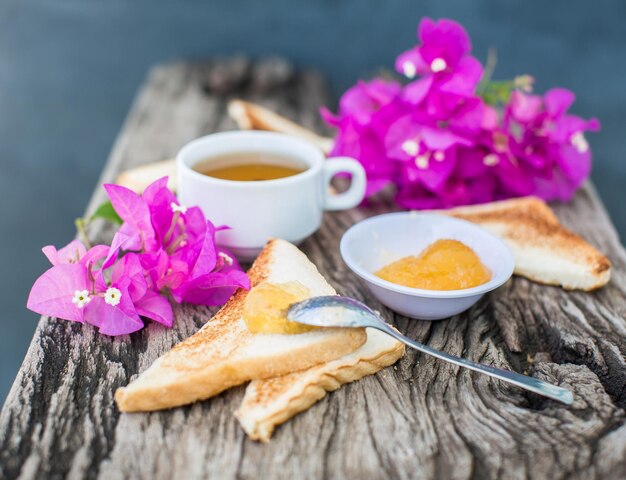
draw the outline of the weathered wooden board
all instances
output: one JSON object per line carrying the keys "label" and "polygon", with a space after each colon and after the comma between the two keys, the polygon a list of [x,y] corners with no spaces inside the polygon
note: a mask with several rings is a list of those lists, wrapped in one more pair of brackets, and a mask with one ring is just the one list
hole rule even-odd
{"label": "weathered wooden board", "polygon": [[[353,211],[326,215],[323,228],[303,244],[303,249],[341,293],[365,299],[410,336],[445,351],[497,366],[526,372],[573,389],[576,399],[570,408],[499,382],[410,351],[396,366],[338,390],[278,429],[269,446],[248,441],[232,414],[243,396],[243,387],[232,389],[208,401],[166,412],[120,415],[113,402],[113,392],[151,364],[163,352],[198,329],[212,315],[207,309],[185,306],[176,309],[177,323],[171,331],[154,324],[131,337],[112,339],[97,335],[92,327],[43,318],[0,416],[0,478],[273,478],[626,478],[626,363],[626,255],[592,187],[588,186],[580,192],[573,203],[555,207],[563,222],[606,252],[615,266],[611,284],[594,294],[568,292],[515,278],[465,314],[439,322],[417,322],[395,315],[371,299],[337,254],[340,235],[357,220],[391,208],[384,202]],[[102,181],[111,181],[120,169],[173,156],[184,143],[205,133],[235,128],[224,110],[228,95],[245,96],[277,110],[312,128],[321,128],[316,108],[327,101],[323,80],[314,73],[298,73],[280,59],[252,64],[241,58],[202,64],[173,64],[154,68],[140,93],[104,170]],[[95,239],[107,240],[111,234],[100,224],[92,233]],[[90,209],[103,200],[102,188],[97,188]]]}

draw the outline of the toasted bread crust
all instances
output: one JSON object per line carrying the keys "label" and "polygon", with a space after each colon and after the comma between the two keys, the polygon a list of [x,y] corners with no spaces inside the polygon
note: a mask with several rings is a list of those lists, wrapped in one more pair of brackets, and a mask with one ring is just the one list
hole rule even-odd
{"label": "toasted bread crust", "polygon": [[333,139],[317,135],[316,133],[260,105],[236,99],[232,99],[228,105],[228,113],[241,129],[246,130],[257,130],[272,131],[291,135],[305,139],[320,148],[323,152],[328,153],[332,149]]}
{"label": "toasted bread crust", "polygon": [[480,205],[460,207],[438,212],[478,224],[498,235],[505,241],[514,253],[516,263],[515,273],[540,283],[560,286],[566,289],[594,290],[606,284],[610,279],[611,264],[607,257],[579,236],[562,226],[548,205],[541,199],[534,197],[525,197]]}
{"label": "toasted bread crust", "polygon": [[275,428],[309,407],[325,396],[327,392],[334,391],[343,385],[360,379],[376,372],[394,363],[403,356],[405,349],[403,344],[394,340],[386,339],[381,344],[380,340],[381,332],[367,333],[373,335],[378,338],[369,338],[365,345],[358,350],[326,364],[315,366],[309,369],[270,379],[254,381],[247,387],[245,397],[235,415],[250,438],[265,442],[269,441]]}
{"label": "toasted bread crust", "polygon": [[116,180],[116,184],[126,187],[138,193],[142,193],[151,183],[165,176],[169,177],[167,185],[171,190],[176,190],[177,186],[177,170],[176,161],[172,159],[150,163],[126,170],[120,173]]}
{"label": "toasted bread crust", "polygon": [[[286,337],[282,335],[252,335],[241,318],[247,292],[240,289],[212,319],[195,334],[179,344],[160,358],[147,370],[127,386],[116,390],[115,399],[121,411],[127,412],[159,410],[187,404],[213,396],[226,389],[253,379],[262,379],[283,375],[335,359],[359,348],[366,340],[365,329],[329,329]],[[306,259],[295,247],[281,240],[272,240],[267,244],[250,271],[251,282],[255,285],[266,279],[274,264],[276,247],[293,249]],[[276,351],[251,351],[248,346],[255,342],[271,341],[278,339],[284,347]]]}

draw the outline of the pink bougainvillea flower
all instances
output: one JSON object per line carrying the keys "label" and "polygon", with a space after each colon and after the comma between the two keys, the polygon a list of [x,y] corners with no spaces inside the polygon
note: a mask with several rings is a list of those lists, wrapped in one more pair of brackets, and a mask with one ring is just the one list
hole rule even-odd
{"label": "pink bougainvillea flower", "polygon": [[356,85],[345,92],[339,103],[339,113],[336,117],[326,109],[322,108],[322,116],[327,120],[329,124],[339,125],[343,119],[350,118],[358,125],[368,125],[380,108],[393,102],[398,96],[401,90],[401,86],[394,82],[375,79],[369,82],[359,81]]}
{"label": "pink bougainvillea flower", "polygon": [[567,113],[576,98],[571,91],[559,88],[550,90],[543,96],[531,93],[534,79],[524,74],[509,82],[490,82],[484,78],[483,66],[471,53],[471,42],[465,30],[456,22],[446,19],[436,21],[424,18],[418,28],[419,44],[397,57],[395,68],[411,81],[399,90],[395,87],[389,94],[372,99],[371,90],[382,85],[373,81],[359,84],[346,92],[340,101],[340,113],[334,118],[327,112],[323,115],[329,124],[339,129],[332,153],[352,156],[363,164],[368,175],[368,196],[392,182],[397,190],[396,202],[406,208],[441,208],[533,194],[548,200],[568,200],[590,173],[592,155],[584,132],[599,130],[597,119],[585,120]]}
{"label": "pink bougainvillea flower", "polygon": [[[175,196],[167,187],[167,178],[163,177],[148,186],[141,197],[122,193],[119,188],[115,189],[119,197],[125,195],[128,201],[136,204],[143,203],[133,210],[134,214],[125,216],[135,220],[124,224],[114,239],[108,261],[117,255],[115,249],[125,249],[129,242],[128,237],[154,238],[153,242],[145,243],[138,260],[151,288],[156,291],[170,293],[176,301],[208,305],[222,304],[238,288],[250,289],[250,284],[247,275],[243,273],[233,257],[226,255],[233,267],[225,269],[215,243],[216,229],[211,222],[207,221],[199,207],[188,207],[180,204]],[[359,102],[356,97],[346,108],[359,110]],[[143,220],[147,211],[150,225],[137,219]],[[380,88],[376,86],[373,90],[380,96]],[[363,103],[363,109],[370,108]],[[123,229],[129,224],[128,230]]]}
{"label": "pink bougainvillea flower", "polygon": [[399,56],[396,62],[396,70],[410,78],[420,75],[435,74],[454,70],[465,55],[471,51],[471,43],[469,37],[463,27],[456,22],[448,19],[442,19],[436,22],[429,18],[423,18],[418,27],[418,37],[421,44]]}
{"label": "pink bougainvillea flower", "polygon": [[105,257],[108,252],[110,247],[106,245],[97,245],[87,250],[85,246],[78,240],[74,240],[60,250],[50,245],[42,248],[42,251],[51,263],[53,265],[78,263],[81,262],[86,264],[95,262]]}
{"label": "pink bougainvillea flower", "polygon": [[[544,96],[532,95],[519,91],[513,92],[511,99],[505,110],[503,123],[508,137],[508,153],[517,169],[522,171],[527,183],[531,183],[530,192],[547,200],[570,200],[577,189],[589,175],[591,170],[591,151],[584,135],[585,131],[596,131],[600,128],[597,119],[586,120],[566,113],[575,99],[573,92],[560,88],[548,91]],[[507,168],[506,162],[498,169]],[[520,194],[514,188],[513,194]]]}
{"label": "pink bougainvillea flower", "polygon": [[216,248],[214,241],[215,229],[211,223],[207,221],[207,232],[202,247],[193,264],[190,268],[190,272],[180,286],[172,290],[173,297],[180,302],[210,306],[223,304],[239,288],[250,289],[250,278],[242,271],[234,256],[226,250]]}
{"label": "pink bougainvillea flower", "polygon": [[224,227],[215,228],[211,222],[207,221],[199,208],[182,206],[166,186],[168,178],[162,178],[150,185],[141,196],[121,186],[104,185],[113,207],[124,222],[114,236],[111,247],[98,245],[88,250],[77,240],[58,251],[50,245],[42,250],[54,265],[36,281],[28,300],[28,307],[36,312],[50,316],[92,324],[105,335],[126,335],[144,327],[142,316],[171,328],[174,318],[169,298],[204,305],[218,305],[223,303],[239,288],[250,289],[250,281],[231,254],[215,246],[215,233]]}
{"label": "pink bougainvillea flower", "polygon": [[148,285],[139,255],[131,252],[126,254],[114,264],[108,273],[109,280],[102,269],[93,273],[94,281],[91,288],[93,293],[91,300],[85,309],[84,318],[86,322],[98,327],[100,332],[107,335],[120,335],[132,333],[144,327],[143,321],[138,316],[142,316],[170,327],[173,322],[173,312],[167,298],[148,288]]}
{"label": "pink bougainvillea flower", "polygon": [[97,327],[100,333],[113,336],[128,334],[132,333],[141,329],[144,325],[138,314],[127,289],[126,282],[120,282],[107,287],[104,291],[92,296],[90,302],[85,306],[84,318],[86,322]]}
{"label": "pink bougainvillea flower", "polygon": [[87,267],[81,263],[62,263],[52,267],[39,277],[35,282],[30,292],[26,307],[39,314],[83,323],[84,307],[91,302],[90,291],[91,287]]}
{"label": "pink bougainvillea flower", "polygon": [[74,321],[83,322],[84,307],[92,301],[93,277],[91,271],[93,264],[106,256],[109,247],[102,245],[98,245],[87,250],[81,242],[75,240],[59,251],[51,245],[43,248],[44,253],[54,266],[37,279],[32,288],[27,301],[27,308],[40,314]]}
{"label": "pink bougainvillea flower", "polygon": [[367,176],[367,186],[366,195],[372,195],[384,188],[390,182],[394,171],[394,167],[385,155],[384,140],[388,127],[405,107],[399,100],[400,87],[399,83],[380,80],[374,80],[370,82],[360,82],[345,93],[340,101],[339,113],[335,116],[323,107],[321,114],[325,121],[330,125],[338,128],[338,132],[331,155],[336,156],[348,156],[359,159],[365,169]]}
{"label": "pink bougainvillea flower", "polygon": [[404,115],[396,120],[390,127],[385,138],[385,145],[388,157],[400,160],[412,160],[424,153],[431,152],[444,151],[453,146],[458,144],[469,145],[470,141],[454,133],[446,128],[434,127],[426,125],[417,117],[413,115]]}

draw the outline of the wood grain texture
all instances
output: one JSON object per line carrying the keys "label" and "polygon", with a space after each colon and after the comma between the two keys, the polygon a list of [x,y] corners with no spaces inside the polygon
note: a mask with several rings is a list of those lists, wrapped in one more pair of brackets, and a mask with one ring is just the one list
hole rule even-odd
{"label": "wood grain texture", "polygon": [[[43,317],[0,416],[0,478],[399,478],[626,478],[626,362],[626,255],[592,186],[586,186],[571,204],[554,206],[560,219],[608,255],[615,268],[610,285],[595,293],[569,292],[515,278],[464,314],[439,322],[410,321],[380,306],[341,262],[337,247],[341,234],[356,221],[392,208],[384,198],[364,208],[325,215],[324,227],[301,246],[339,292],[365,300],[409,336],[437,348],[475,360],[528,373],[574,390],[575,404],[566,407],[482,375],[464,370],[411,351],[395,366],[342,388],[279,428],[268,446],[249,441],[232,415],[243,397],[243,387],[232,389],[208,401],[170,411],[147,414],[120,414],[113,403],[113,392],[149,366],[156,358],[196,330],[212,316],[208,309],[186,306],[176,308],[176,325],[171,331],[155,324],[132,336],[112,339],[97,335],[92,327]],[[238,95],[263,104],[323,133],[316,109],[328,100],[322,77],[312,72],[299,72],[279,58],[253,63],[241,57],[200,64],[172,64],[154,68],[137,98],[100,179],[109,182],[123,168],[172,157],[184,143],[202,134],[235,128],[225,112],[227,98]],[[94,238],[106,242],[112,233],[100,223],[90,232]],[[98,186],[89,210],[103,199],[103,190]]]}

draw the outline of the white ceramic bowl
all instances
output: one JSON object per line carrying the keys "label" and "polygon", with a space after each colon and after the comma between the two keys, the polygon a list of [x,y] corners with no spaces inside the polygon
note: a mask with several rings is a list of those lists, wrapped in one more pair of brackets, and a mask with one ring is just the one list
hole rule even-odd
{"label": "white ceramic bowl", "polygon": [[[486,293],[499,287],[511,277],[514,267],[514,259],[509,249],[500,239],[474,224],[461,220],[436,214],[413,212],[401,212],[375,216],[355,224],[342,237],[340,247],[342,258],[349,268],[361,278],[379,301],[393,310],[408,317],[425,320],[436,320],[452,316],[469,308]],[[372,273],[384,266],[403,257],[418,254],[426,247],[438,239],[454,239],[462,242],[474,250],[481,260],[492,272],[492,280],[476,287],[458,290],[424,290],[398,285],[379,278]]]}

